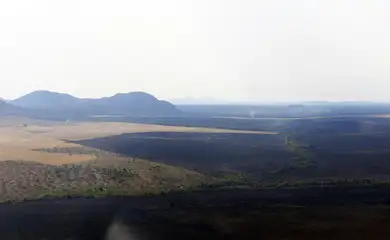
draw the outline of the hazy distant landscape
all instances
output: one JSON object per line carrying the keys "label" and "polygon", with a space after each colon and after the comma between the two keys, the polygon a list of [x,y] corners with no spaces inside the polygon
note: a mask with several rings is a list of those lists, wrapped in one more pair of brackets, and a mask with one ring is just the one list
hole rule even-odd
{"label": "hazy distant landscape", "polygon": [[0,240],[295,240],[382,240],[390,237],[390,29],[390,2],[385,0],[356,1],[350,0],[259,0],[225,0],[209,1],[187,0],[106,1],[86,0],[79,1],[15,0],[0,3]]}
{"label": "hazy distant landscape", "polygon": [[[115,161],[109,159],[128,159],[129,163],[124,168],[131,167],[133,158],[152,164],[161,164],[177,168],[177,173],[190,171],[204,177],[209,185],[239,185],[257,186],[277,184],[296,184],[303,181],[307,184],[321,182],[364,181],[368,179],[374,183],[387,179],[390,166],[387,162],[390,152],[389,140],[390,120],[387,115],[390,111],[387,104],[350,102],[343,103],[313,102],[291,105],[189,105],[175,106],[169,102],[161,101],[149,94],[139,92],[122,94],[100,99],[79,99],[67,94],[44,91],[36,91],[13,101],[2,101],[0,127],[2,134],[0,138],[1,161],[12,161],[59,166],[70,164],[84,166],[99,159],[115,165]],[[197,187],[203,183],[195,181],[193,187]]]}
{"label": "hazy distant landscape", "polygon": [[[5,202],[21,202],[38,200],[50,210],[52,202],[47,199],[62,199],[65,208],[74,209],[65,199],[69,198],[88,201],[89,208],[85,202],[79,202],[76,215],[80,219],[98,214],[102,221],[90,224],[105,224],[116,211],[115,204],[126,206],[134,204],[131,211],[142,212],[144,218],[156,220],[151,226],[162,232],[180,226],[184,234],[194,235],[193,229],[197,229],[197,236],[211,236],[215,239],[234,238],[242,234],[280,238],[284,236],[299,240],[302,235],[318,238],[330,228],[339,229],[340,236],[352,236],[340,231],[344,227],[384,233],[380,227],[390,219],[382,210],[389,208],[387,192],[390,187],[390,116],[390,104],[366,103],[317,103],[254,105],[174,105],[156,98],[146,93],[128,93],[100,99],[78,99],[69,95],[43,91],[38,91],[15,100],[1,102],[0,115],[0,201]],[[90,209],[96,204],[101,204],[110,210],[94,213]],[[34,202],[25,203],[25,211],[34,213]],[[272,236],[267,229],[275,229],[285,223],[284,231],[275,231]],[[58,228],[64,230],[60,225],[66,218],[59,212]],[[290,216],[299,216],[301,227]],[[16,225],[4,225],[6,232]],[[130,220],[136,226],[141,218]],[[154,203],[155,209],[150,210],[149,201]],[[337,225],[327,218],[339,219]],[[382,224],[374,225],[379,218]],[[361,209],[354,216],[354,209]],[[45,222],[45,215],[38,215]],[[48,232],[55,235],[58,231]],[[223,226],[216,223],[224,222]]]}

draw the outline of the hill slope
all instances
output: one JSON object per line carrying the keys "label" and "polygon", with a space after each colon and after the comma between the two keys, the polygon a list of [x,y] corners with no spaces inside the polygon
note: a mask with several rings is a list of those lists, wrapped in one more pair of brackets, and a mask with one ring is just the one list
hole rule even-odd
{"label": "hill slope", "polygon": [[195,187],[209,180],[202,174],[184,169],[138,159],[132,159],[100,154],[96,160],[79,164],[69,164],[57,166],[36,163],[32,162],[10,161],[0,162],[0,202],[9,201],[20,201],[28,199],[38,199],[42,197],[85,196],[131,195],[141,195],[151,193],[157,193],[178,190],[182,188]]}
{"label": "hill slope", "polygon": [[142,92],[133,92],[129,93],[120,93],[108,98],[95,99],[85,100],[83,104],[84,108],[88,110],[92,110],[95,114],[121,114],[137,116],[152,116],[177,115],[180,111],[176,109],[174,105],[168,102],[159,100],[155,97],[149,94]]}
{"label": "hill slope", "polygon": [[35,91],[19,98],[11,101],[13,105],[26,108],[33,108],[42,109],[49,108],[68,107],[78,103],[79,99],[68,94],[59,93],[48,91],[42,90],[38,90],[40,91]]}
{"label": "hill slope", "polygon": [[27,114],[28,112],[28,111],[19,107],[13,106],[15,105],[10,104],[5,101],[1,99],[0,100],[0,117],[9,116],[22,116]]}
{"label": "hill slope", "polygon": [[98,99],[85,99],[77,98],[68,94],[59,93],[47,91],[36,91],[9,102],[16,106],[34,110],[35,115],[51,117],[64,117],[68,118],[92,116],[93,115],[114,115],[137,116],[171,116],[180,114],[180,111],[172,104],[165,101],[161,101],[149,94],[142,92],[121,93],[110,97],[106,97]]}

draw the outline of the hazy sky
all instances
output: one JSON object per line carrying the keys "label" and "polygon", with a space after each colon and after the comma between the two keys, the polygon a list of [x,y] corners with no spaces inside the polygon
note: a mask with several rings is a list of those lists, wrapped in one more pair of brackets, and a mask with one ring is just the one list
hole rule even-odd
{"label": "hazy sky", "polygon": [[111,95],[118,92],[146,91],[164,99],[187,97],[214,97],[218,99],[250,101],[295,100],[363,100],[390,101],[390,1],[386,0],[225,0],[127,0],[120,1],[80,0],[54,1],[50,0],[12,0],[0,2],[0,96],[4,98],[14,98],[33,90],[42,89],[69,93],[81,97],[97,97]]}

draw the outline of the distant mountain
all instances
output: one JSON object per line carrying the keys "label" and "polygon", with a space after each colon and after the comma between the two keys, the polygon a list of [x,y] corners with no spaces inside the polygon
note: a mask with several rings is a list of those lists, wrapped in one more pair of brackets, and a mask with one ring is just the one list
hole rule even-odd
{"label": "distant mountain", "polygon": [[4,100],[0,98],[0,116],[4,116],[17,115],[26,115],[28,111],[26,111],[20,107],[14,106],[8,103]]}
{"label": "distant mountain", "polygon": [[25,108],[44,109],[50,108],[67,107],[79,103],[79,99],[68,94],[54,92],[43,90],[35,91],[19,98],[9,102],[14,105]]}
{"label": "distant mountain", "polygon": [[159,100],[155,97],[147,93],[141,92],[132,92],[128,93],[120,93],[115,95],[111,97],[102,98],[98,99],[81,99],[80,107],[91,115],[93,114],[98,115],[116,115],[139,116],[167,116],[178,115],[180,112],[174,105],[168,102]]}
{"label": "distant mountain", "polygon": [[58,117],[83,117],[95,115],[114,115],[137,116],[171,116],[180,114],[180,111],[172,104],[168,102],[159,100],[155,97],[147,93],[141,92],[120,93],[113,96],[96,99],[87,99],[77,98],[68,94],[59,93],[47,91],[36,91],[9,102],[12,104],[27,109],[34,110],[37,114]]}

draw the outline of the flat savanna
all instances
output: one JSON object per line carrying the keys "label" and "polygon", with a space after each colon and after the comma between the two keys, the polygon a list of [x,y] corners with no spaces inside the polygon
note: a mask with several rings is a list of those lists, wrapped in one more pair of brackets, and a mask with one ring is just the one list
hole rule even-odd
{"label": "flat savanna", "polygon": [[94,160],[95,156],[91,154],[67,153],[57,153],[38,151],[38,149],[63,148],[82,147],[84,146],[68,142],[72,141],[96,138],[128,133],[157,132],[200,132],[223,133],[238,133],[261,134],[276,134],[273,132],[247,131],[228,130],[222,129],[188,127],[168,126],[129,123],[105,122],[61,122],[39,121],[27,119],[15,119],[5,118],[0,120],[0,161],[14,160],[31,161],[47,164],[51,164],[55,165],[81,162],[85,161]]}

